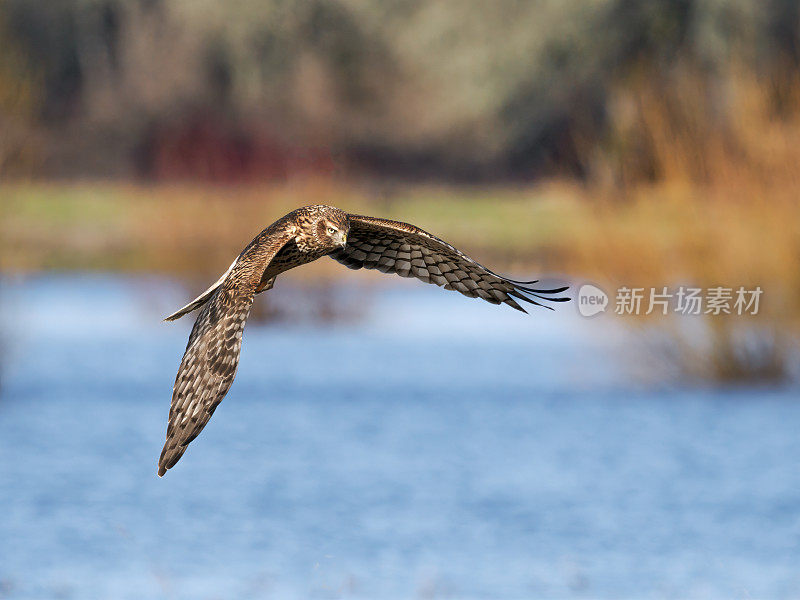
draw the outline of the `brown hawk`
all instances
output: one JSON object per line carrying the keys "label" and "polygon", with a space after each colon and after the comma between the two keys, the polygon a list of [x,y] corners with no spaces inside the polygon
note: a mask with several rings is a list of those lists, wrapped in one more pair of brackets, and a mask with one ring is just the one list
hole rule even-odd
{"label": "brown hawk", "polygon": [[270,289],[280,273],[327,255],[352,269],[366,268],[411,277],[496,304],[503,303],[526,313],[519,301],[541,306],[540,301],[565,301],[569,298],[555,296],[568,288],[536,289],[528,286],[537,281],[523,282],[502,277],[476,262],[446,242],[410,224],[378,218],[350,214],[333,207],[319,205],[300,208],[283,217],[265,229],[248,244],[223,275],[196,299],[166,318],[170,322],[202,306],[192,330],[174,384],[165,445],[159,458],[158,475],[162,476],[177,463],[191,441],[197,437],[231,386],[237,369],[243,331],[255,294]]}

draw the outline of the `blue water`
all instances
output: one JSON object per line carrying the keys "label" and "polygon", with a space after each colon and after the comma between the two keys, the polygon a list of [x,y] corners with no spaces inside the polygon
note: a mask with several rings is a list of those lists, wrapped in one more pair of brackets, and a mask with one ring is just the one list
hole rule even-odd
{"label": "blue water", "polygon": [[[800,592],[800,406],[796,391],[690,389],[636,382],[622,359],[625,338],[598,320],[580,320],[571,308],[526,316],[410,281],[382,290],[365,289],[364,317],[340,323],[302,322],[248,325],[238,378],[209,425],[165,479],[156,477],[156,461],[163,441],[172,382],[191,323],[164,324],[159,319],[191,294],[162,279],[64,276],[2,281],[0,285],[0,361],[0,598],[153,599],[324,598],[799,598]],[[270,293],[285,298],[292,290],[279,286]]]}

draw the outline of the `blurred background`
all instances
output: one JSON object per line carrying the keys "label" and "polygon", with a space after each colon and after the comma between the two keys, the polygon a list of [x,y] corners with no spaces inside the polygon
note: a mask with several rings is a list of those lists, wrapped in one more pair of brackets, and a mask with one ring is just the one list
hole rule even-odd
{"label": "blurred background", "polygon": [[[0,598],[800,598],[800,348],[800,6],[791,0],[504,0],[497,2],[422,0],[0,0]],[[324,259],[281,276],[274,290],[258,298],[247,330],[238,379],[208,427],[163,481],[155,476],[175,373],[194,317],[166,325],[159,320],[214,282],[253,235],[292,208],[316,203],[412,222],[448,240],[491,268],[521,278],[570,283],[572,296],[588,281],[609,293],[609,309],[593,318],[581,317],[575,302],[524,315],[407,280],[345,269]],[[614,315],[615,292],[626,286],[649,288],[762,288],[758,314]]]}

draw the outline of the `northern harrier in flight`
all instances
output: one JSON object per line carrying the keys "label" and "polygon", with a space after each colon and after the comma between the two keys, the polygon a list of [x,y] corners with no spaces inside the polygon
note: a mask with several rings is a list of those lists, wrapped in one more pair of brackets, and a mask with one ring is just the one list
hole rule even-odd
{"label": "northern harrier in flight", "polygon": [[171,321],[203,306],[191,332],[175,381],[165,443],[159,459],[158,475],[162,476],[178,462],[189,444],[200,433],[231,386],[237,369],[243,330],[256,294],[271,289],[278,274],[328,255],[351,269],[366,268],[411,277],[496,304],[503,303],[526,313],[519,301],[542,306],[538,301],[565,301],[569,298],[555,296],[568,288],[538,289],[528,286],[537,282],[521,282],[502,277],[476,262],[446,242],[410,224],[372,217],[349,214],[337,208],[319,205],[300,208],[283,217],[265,229],[249,243],[220,278],[196,299],[165,319]]}

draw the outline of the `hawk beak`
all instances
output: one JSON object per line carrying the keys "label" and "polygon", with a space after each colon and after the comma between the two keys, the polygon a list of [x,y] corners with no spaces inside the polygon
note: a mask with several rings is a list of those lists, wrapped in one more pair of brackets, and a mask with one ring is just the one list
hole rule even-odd
{"label": "hawk beak", "polygon": [[341,244],[343,248],[346,245],[347,241],[347,236],[346,234],[342,234],[341,239]]}

